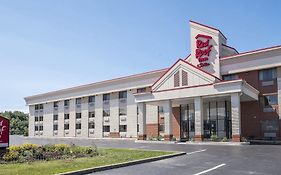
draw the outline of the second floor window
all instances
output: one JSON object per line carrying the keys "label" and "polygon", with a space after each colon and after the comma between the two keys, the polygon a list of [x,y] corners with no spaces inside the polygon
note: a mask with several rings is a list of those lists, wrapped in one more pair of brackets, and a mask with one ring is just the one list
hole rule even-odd
{"label": "second floor window", "polygon": [[264,108],[270,108],[275,105],[278,105],[278,99],[277,94],[273,95],[266,95],[261,97],[261,103],[262,103]]}
{"label": "second floor window", "polygon": [[53,115],[53,120],[56,121],[58,120],[58,115]]}
{"label": "second floor window", "polygon": [[64,114],[64,119],[67,120],[69,119],[69,114]]}
{"label": "second floor window", "polygon": [[81,123],[76,123],[76,129],[81,129]]}
{"label": "second floor window", "polygon": [[76,113],[76,119],[81,119],[81,113]]}
{"label": "second floor window", "polygon": [[58,130],[58,125],[56,124],[54,125],[53,126],[53,130],[56,131]]}
{"label": "second floor window", "polygon": [[39,121],[43,121],[43,116],[39,116]]}
{"label": "second floor window", "polygon": [[260,70],[259,73],[259,80],[263,81],[267,81],[275,79],[277,76],[277,72],[276,68],[272,68],[274,69],[270,69]]}
{"label": "second floor window", "polygon": [[94,118],[95,116],[95,112],[89,112],[89,118]]}
{"label": "second floor window", "polygon": [[89,127],[88,125],[89,129],[94,129],[95,128],[95,124],[96,123],[93,122],[89,123]]}

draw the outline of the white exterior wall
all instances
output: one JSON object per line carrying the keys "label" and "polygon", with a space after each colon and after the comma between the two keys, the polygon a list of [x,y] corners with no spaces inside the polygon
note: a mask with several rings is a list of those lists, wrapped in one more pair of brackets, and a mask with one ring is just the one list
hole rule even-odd
{"label": "white exterior wall", "polygon": [[119,132],[119,96],[118,92],[115,92],[110,94],[110,118],[109,116],[110,120],[110,132]]}
{"label": "white exterior wall", "polygon": [[127,94],[127,137],[137,137],[137,104],[135,102],[135,98],[132,91],[128,91]]}
{"label": "white exterior wall", "polygon": [[35,109],[34,105],[30,105],[32,106],[29,106],[29,127],[28,125],[29,134],[28,132],[29,136],[34,136],[35,134],[35,127],[34,129],[35,125],[34,126],[35,118]]}
{"label": "white exterior wall", "polygon": [[239,135],[240,137],[241,133],[241,110],[240,97],[239,93],[234,93],[232,94],[231,95],[231,114],[232,120],[231,118],[232,122],[232,135]]}
{"label": "white exterior wall", "polygon": [[146,105],[146,124],[153,124],[158,123],[158,106],[147,104]]}
{"label": "white exterior wall", "polygon": [[44,104],[43,115],[43,136],[49,137],[53,136],[53,103],[46,103],[48,104]]}
{"label": "white exterior wall", "polygon": [[71,137],[75,137],[76,135],[76,128],[75,130],[76,124],[76,113],[75,106],[76,108],[75,103],[75,99],[70,99],[69,104],[69,132],[68,136]]}
{"label": "white exterior wall", "polygon": [[89,120],[88,113],[89,113],[88,108],[88,98],[84,97],[83,99],[82,97],[81,112],[81,137],[88,137],[88,130],[89,132],[88,125],[88,118]]}
{"label": "white exterior wall", "polygon": [[95,128],[94,137],[97,138],[102,138],[103,136],[103,131],[102,133],[103,125],[103,98],[102,100],[103,96],[102,95],[99,95],[95,96]]}
{"label": "white exterior wall", "polygon": [[59,104],[58,109],[58,137],[63,137],[64,135],[64,101],[59,101],[58,104],[59,102],[58,106]]}
{"label": "white exterior wall", "polygon": [[204,130],[203,125],[203,101],[201,97],[196,97],[194,100],[194,106],[195,110],[194,108],[195,114],[195,135],[198,136],[202,136],[204,133],[203,128]]}

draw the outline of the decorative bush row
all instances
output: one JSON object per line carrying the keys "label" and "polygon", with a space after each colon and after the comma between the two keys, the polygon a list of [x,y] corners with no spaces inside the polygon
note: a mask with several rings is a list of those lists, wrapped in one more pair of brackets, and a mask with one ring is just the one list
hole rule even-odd
{"label": "decorative bush row", "polygon": [[80,146],[63,144],[47,145],[41,145],[31,144],[27,143],[19,146],[10,146],[7,151],[3,156],[0,161],[3,163],[8,162],[29,162],[39,160],[46,160],[65,159],[69,159],[81,157],[91,157],[99,155],[99,153],[96,146],[83,146],[85,147]]}

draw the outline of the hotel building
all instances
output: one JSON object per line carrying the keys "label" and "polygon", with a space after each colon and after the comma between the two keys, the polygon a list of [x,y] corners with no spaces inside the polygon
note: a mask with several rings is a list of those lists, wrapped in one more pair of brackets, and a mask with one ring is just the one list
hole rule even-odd
{"label": "hotel building", "polygon": [[190,20],[190,30],[191,54],[185,58],[178,60],[169,68],[93,83],[32,96],[24,98],[29,108],[29,136],[40,137],[73,137],[96,138],[111,137],[118,138],[122,137],[130,138],[147,139],[151,137],[163,136],[165,140],[175,139],[180,140],[191,140],[201,141],[215,135],[220,138],[226,138],[239,142],[242,137],[253,139],[281,139],[280,129],[281,123],[280,111],[281,91],[281,46],[278,46],[240,53],[234,48],[227,45],[227,39],[220,30]]}

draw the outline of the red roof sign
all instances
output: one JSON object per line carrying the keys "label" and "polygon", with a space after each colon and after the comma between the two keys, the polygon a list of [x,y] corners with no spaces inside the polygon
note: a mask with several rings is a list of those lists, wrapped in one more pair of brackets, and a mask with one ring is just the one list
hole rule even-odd
{"label": "red roof sign", "polygon": [[0,117],[0,148],[4,148],[9,146],[9,120],[1,116]]}

